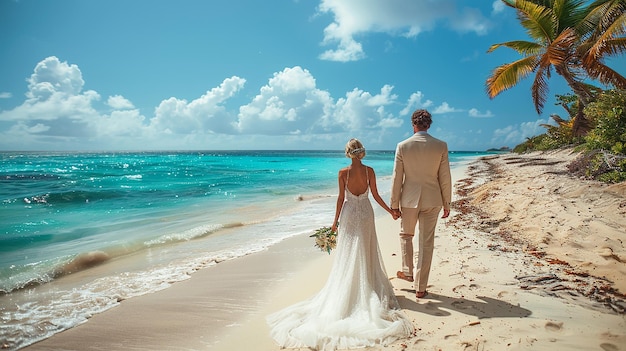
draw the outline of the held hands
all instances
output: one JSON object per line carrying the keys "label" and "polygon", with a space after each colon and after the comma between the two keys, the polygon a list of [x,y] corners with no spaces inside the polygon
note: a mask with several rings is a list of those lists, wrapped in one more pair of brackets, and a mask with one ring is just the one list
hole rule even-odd
{"label": "held hands", "polygon": [[396,220],[401,217],[401,211],[398,209],[391,209],[391,214],[394,220]]}

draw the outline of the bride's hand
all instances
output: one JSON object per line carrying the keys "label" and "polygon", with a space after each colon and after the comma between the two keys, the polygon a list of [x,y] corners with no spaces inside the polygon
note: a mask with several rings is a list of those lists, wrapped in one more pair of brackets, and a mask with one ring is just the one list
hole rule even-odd
{"label": "bride's hand", "polygon": [[333,232],[337,233],[338,226],[335,224],[333,224],[331,228]]}

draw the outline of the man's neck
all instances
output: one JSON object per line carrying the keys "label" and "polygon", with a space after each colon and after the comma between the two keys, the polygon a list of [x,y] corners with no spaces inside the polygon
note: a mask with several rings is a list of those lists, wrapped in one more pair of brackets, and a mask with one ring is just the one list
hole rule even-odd
{"label": "man's neck", "polygon": [[414,125],[413,127],[414,131],[415,134],[420,133],[427,133],[427,130],[429,129],[422,129]]}

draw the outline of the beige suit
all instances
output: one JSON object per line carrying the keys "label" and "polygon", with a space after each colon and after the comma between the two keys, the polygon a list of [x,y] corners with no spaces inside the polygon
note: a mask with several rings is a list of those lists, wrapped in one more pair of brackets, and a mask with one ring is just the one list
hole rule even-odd
{"label": "beige suit", "polygon": [[[425,132],[418,132],[398,144],[396,150],[393,175],[391,199],[391,208],[400,208],[402,213],[401,224],[402,271],[406,276],[413,276],[416,290],[420,292],[426,291],[434,246],[434,235],[439,213],[442,207],[449,211],[452,194],[452,186],[448,155],[448,149],[446,143],[431,136]],[[419,252],[413,252],[413,240],[416,225],[419,221]],[[418,262],[414,273],[414,260]]]}

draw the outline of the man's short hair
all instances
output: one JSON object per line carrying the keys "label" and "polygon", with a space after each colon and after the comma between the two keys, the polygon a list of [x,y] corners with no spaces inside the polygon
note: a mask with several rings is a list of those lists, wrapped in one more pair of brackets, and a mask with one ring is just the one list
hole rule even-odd
{"label": "man's short hair", "polygon": [[417,109],[412,115],[412,124],[417,126],[421,128],[422,129],[429,129],[432,123],[432,117],[430,113],[426,110],[424,109]]}

